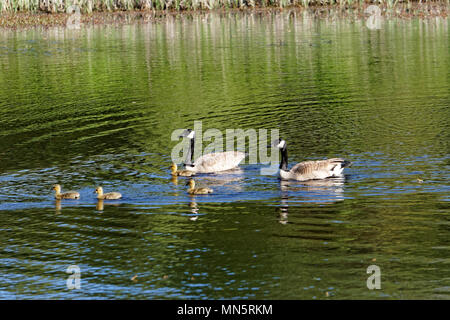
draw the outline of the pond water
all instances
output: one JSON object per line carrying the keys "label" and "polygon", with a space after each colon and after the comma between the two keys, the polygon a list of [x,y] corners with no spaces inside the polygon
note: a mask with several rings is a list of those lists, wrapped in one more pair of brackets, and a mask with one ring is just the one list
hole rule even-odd
{"label": "pond water", "polygon": [[[447,19],[382,21],[380,31],[367,28],[364,20],[315,19],[297,12],[246,14],[203,14],[168,18],[158,22],[89,27],[70,30],[56,29],[1,32],[0,43],[0,298],[5,299],[329,299],[450,299],[449,244],[450,158],[449,154],[450,80],[449,28]],[[261,164],[244,162],[236,172],[197,176],[196,184],[213,188],[214,194],[191,197],[186,193],[185,178],[170,179],[171,150],[179,141],[171,141],[172,130],[193,127],[195,121],[202,121],[203,129],[277,129],[288,143],[290,166],[302,160],[343,157],[353,161],[344,178],[317,182],[280,182],[276,176],[260,175]],[[52,184],[80,191],[81,200],[55,202]],[[93,192],[96,186],[125,195],[121,201],[98,203]],[[77,264],[81,271],[81,289],[70,290],[66,286],[68,266]],[[381,272],[381,290],[368,290],[368,266],[377,265]]]}

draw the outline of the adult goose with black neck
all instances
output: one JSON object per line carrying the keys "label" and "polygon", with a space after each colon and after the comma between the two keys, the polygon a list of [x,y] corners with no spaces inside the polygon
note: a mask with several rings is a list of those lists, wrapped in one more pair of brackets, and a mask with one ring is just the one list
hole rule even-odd
{"label": "adult goose with black neck", "polygon": [[288,161],[287,144],[285,140],[281,139],[275,141],[275,146],[279,148],[281,153],[281,158],[279,174],[281,179],[286,180],[291,180],[304,181],[318,179],[325,179],[331,177],[337,177],[342,176],[344,168],[349,167],[353,164],[349,161],[341,158],[333,158],[324,160],[310,161],[306,161],[298,163],[289,170],[288,167]]}
{"label": "adult goose with black neck", "polygon": [[186,129],[179,137],[185,137],[190,140],[190,144],[187,155],[185,163],[185,170],[190,171],[201,173],[211,173],[229,170],[238,167],[239,163],[244,159],[246,155],[244,152],[234,151],[220,152],[207,154],[200,157],[194,161],[195,131],[191,129]]}

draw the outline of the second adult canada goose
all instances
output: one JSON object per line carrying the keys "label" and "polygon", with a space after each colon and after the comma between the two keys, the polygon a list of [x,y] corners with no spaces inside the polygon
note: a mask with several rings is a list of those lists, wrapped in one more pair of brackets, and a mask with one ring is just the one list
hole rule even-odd
{"label": "second adult canada goose", "polygon": [[188,150],[188,154],[186,158],[185,165],[185,170],[190,171],[202,173],[211,173],[229,170],[237,167],[241,161],[245,158],[246,154],[243,152],[236,151],[232,151],[212,153],[204,155],[193,161],[194,154],[195,138],[195,131],[191,129],[186,129],[179,137],[187,137],[190,141],[190,145]]}
{"label": "second adult canada goose", "polygon": [[323,179],[331,177],[340,177],[345,167],[351,166],[351,162],[341,158],[335,158],[323,160],[311,161],[306,161],[298,163],[289,170],[288,167],[288,162],[287,145],[285,140],[280,139],[274,143],[281,151],[281,158],[279,176],[284,180],[291,180],[304,181],[316,179]]}
{"label": "second adult canada goose", "polygon": [[68,191],[64,193],[61,193],[61,187],[59,184],[55,184],[54,186],[53,184],[53,189],[55,192],[55,199],[59,200],[64,199],[78,199],[80,198],[80,194],[78,192],[74,191]]}
{"label": "second adult canada goose", "polygon": [[195,175],[195,173],[194,171],[182,170],[177,170],[177,165],[174,163],[172,163],[171,168],[170,166],[172,176],[191,176]]}
{"label": "second adult canada goose", "polygon": [[189,189],[186,191],[190,194],[205,194],[212,193],[213,191],[212,189],[208,188],[195,188],[195,183],[194,179],[190,179],[186,185],[189,185]]}
{"label": "second adult canada goose", "polygon": [[122,196],[119,192],[115,192],[103,193],[103,188],[99,186],[95,189],[95,193],[97,193],[97,199],[102,200],[116,200],[121,198]]}

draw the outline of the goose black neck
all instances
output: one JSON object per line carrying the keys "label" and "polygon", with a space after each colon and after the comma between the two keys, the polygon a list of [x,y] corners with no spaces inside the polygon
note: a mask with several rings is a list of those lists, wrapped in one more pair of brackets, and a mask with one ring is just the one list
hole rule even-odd
{"label": "goose black neck", "polygon": [[281,156],[280,169],[286,171],[288,170],[288,157],[286,144],[281,150]]}
{"label": "goose black neck", "polygon": [[190,139],[190,144],[186,158],[185,163],[187,165],[189,165],[193,164],[194,152],[195,138],[191,138],[193,139]]}

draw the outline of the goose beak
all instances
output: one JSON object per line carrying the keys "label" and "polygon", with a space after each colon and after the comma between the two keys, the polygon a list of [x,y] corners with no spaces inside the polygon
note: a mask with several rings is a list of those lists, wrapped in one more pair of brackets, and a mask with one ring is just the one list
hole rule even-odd
{"label": "goose beak", "polygon": [[185,186],[188,186],[189,185],[189,181],[185,183]]}

